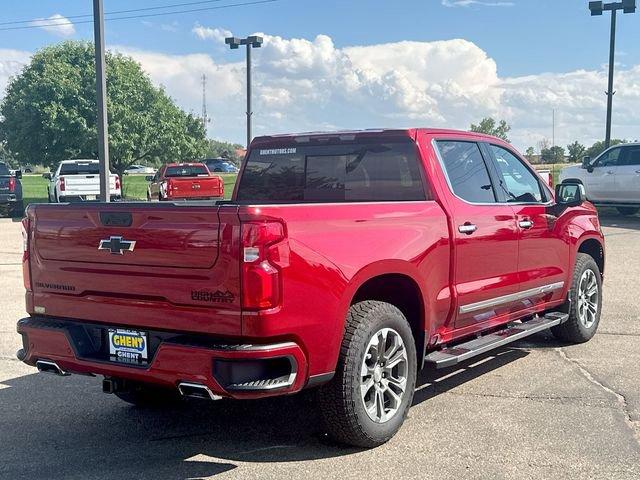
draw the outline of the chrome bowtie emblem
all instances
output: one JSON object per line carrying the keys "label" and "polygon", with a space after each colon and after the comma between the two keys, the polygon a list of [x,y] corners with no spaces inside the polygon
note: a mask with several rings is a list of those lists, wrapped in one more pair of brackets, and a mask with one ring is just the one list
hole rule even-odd
{"label": "chrome bowtie emblem", "polygon": [[98,248],[98,250],[108,250],[112,254],[118,255],[122,255],[126,251],[133,252],[135,247],[136,242],[124,240],[122,236],[112,236],[108,239],[105,239],[100,241]]}

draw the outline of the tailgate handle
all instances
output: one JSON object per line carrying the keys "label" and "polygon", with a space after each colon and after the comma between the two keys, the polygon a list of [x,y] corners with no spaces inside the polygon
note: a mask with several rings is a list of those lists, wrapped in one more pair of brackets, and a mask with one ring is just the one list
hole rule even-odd
{"label": "tailgate handle", "polygon": [[100,212],[99,214],[101,223],[105,226],[128,227],[132,225],[132,214],[128,212]]}

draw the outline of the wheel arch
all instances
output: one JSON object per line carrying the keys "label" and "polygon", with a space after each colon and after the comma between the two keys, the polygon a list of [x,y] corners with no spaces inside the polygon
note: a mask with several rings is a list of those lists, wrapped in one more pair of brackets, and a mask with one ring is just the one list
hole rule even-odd
{"label": "wheel arch", "polygon": [[581,240],[578,246],[577,253],[584,253],[592,257],[598,266],[602,277],[604,274],[605,262],[604,247],[603,243],[598,239],[591,237]]}
{"label": "wheel arch", "polygon": [[406,268],[385,269],[363,276],[357,283],[353,283],[348,295],[349,299],[347,309],[352,305],[361,301],[370,300],[382,301],[396,306],[403,314],[409,323],[414,337],[419,362],[421,366],[421,357],[424,349],[426,334],[426,299],[416,275]]}

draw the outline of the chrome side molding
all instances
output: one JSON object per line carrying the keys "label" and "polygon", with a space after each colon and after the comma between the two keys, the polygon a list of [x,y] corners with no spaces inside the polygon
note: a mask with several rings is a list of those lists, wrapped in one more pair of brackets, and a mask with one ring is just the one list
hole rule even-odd
{"label": "chrome side molding", "polygon": [[527,290],[474,303],[460,306],[459,309],[459,313],[463,314],[470,313],[517,301],[558,290],[563,288],[565,282],[563,281],[547,285],[542,286]]}

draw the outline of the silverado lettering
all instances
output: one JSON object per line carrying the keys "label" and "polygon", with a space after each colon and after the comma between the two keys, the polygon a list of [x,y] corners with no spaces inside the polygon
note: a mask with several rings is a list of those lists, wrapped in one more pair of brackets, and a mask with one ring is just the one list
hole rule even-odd
{"label": "silverado lettering", "polygon": [[223,292],[219,291],[211,292],[207,290],[191,290],[191,296],[192,300],[208,302],[217,303],[233,303],[235,296],[230,292]]}
{"label": "silverado lettering", "polygon": [[[477,355],[547,329],[564,342],[586,342],[596,333],[601,313],[605,247],[595,208],[585,198],[584,185],[570,181],[556,186],[555,194],[508,142],[478,133],[430,129],[401,129],[260,137],[253,140],[243,162],[231,201],[187,204],[31,204],[23,221],[25,240],[23,269],[28,317],[17,322],[24,346],[17,356],[28,364],[51,370],[51,362],[64,372],[105,375],[106,391],[137,405],[159,396],[247,399],[290,394],[313,387],[329,434],[338,442],[370,448],[388,441],[401,426],[412,403],[418,370],[452,367]],[[205,164],[170,164],[151,180],[150,200],[188,199],[192,192],[221,197],[222,185],[210,176]],[[140,244],[133,255],[106,255],[95,247],[102,240],[123,235],[122,227],[105,220],[105,214],[127,221],[126,235]],[[83,285],[83,294],[69,294],[70,284]],[[85,340],[112,337],[112,343]]]}

